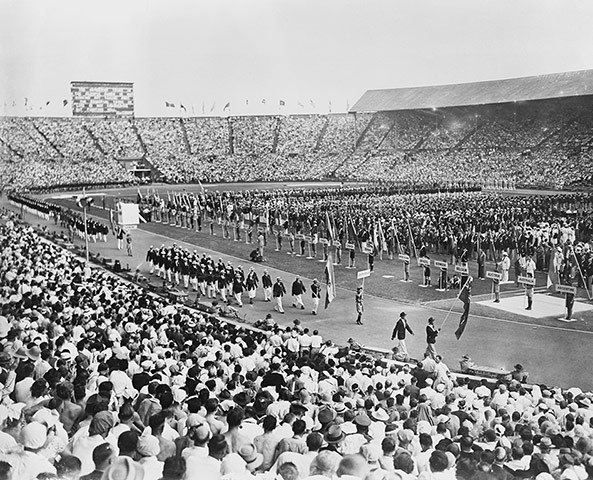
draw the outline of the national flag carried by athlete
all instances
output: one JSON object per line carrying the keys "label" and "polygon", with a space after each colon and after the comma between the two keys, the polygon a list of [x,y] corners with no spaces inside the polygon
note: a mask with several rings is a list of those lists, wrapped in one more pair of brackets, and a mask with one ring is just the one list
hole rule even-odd
{"label": "national flag carried by athlete", "polygon": [[349,241],[350,242],[354,244],[360,251],[361,247],[362,249],[360,240],[352,219],[351,217],[348,218],[347,233],[347,237]]}
{"label": "national flag carried by athlete", "polygon": [[77,206],[81,208],[90,208],[94,201],[93,197],[87,196],[83,188],[83,192],[82,195],[78,195],[75,197]]}
{"label": "national flag carried by athlete", "polygon": [[561,251],[553,250],[552,255],[549,266],[547,276],[547,288],[553,292],[557,291],[555,286],[559,281],[559,277],[558,272],[556,267],[561,264],[563,260]]}
{"label": "national flag carried by athlete", "polygon": [[547,276],[547,289],[551,288],[553,293],[555,290],[555,285],[553,279],[556,276],[555,271],[555,266],[553,261],[551,261],[549,266]]}
{"label": "national flag carried by athlete", "polygon": [[458,341],[464,331],[466,327],[469,315],[469,311],[471,302],[471,286],[472,278],[470,275],[462,288],[458,296],[458,297],[464,304],[464,309],[460,321],[458,328],[455,332],[455,335]]}
{"label": "national flag carried by athlete", "polygon": [[386,239],[383,230],[382,226],[381,221],[377,221],[378,229],[378,235],[380,247],[380,251],[386,252],[388,251]]}
{"label": "national flag carried by athlete", "polygon": [[327,309],[329,305],[334,299],[336,297],[335,276],[333,265],[332,256],[329,252],[325,268],[326,284],[326,289],[325,308]]}
{"label": "national flag carried by athlete", "polygon": [[328,238],[330,242],[334,240],[335,238],[334,229],[332,224],[328,213],[326,209],[326,227]]}

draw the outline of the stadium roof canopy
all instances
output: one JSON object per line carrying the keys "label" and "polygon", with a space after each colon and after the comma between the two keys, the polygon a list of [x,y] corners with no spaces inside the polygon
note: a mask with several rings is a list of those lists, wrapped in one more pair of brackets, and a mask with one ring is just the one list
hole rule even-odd
{"label": "stadium roof canopy", "polygon": [[578,71],[510,79],[457,84],[433,86],[372,90],[366,91],[350,110],[351,113],[438,108],[462,106],[508,103],[513,102],[593,95],[593,70]]}

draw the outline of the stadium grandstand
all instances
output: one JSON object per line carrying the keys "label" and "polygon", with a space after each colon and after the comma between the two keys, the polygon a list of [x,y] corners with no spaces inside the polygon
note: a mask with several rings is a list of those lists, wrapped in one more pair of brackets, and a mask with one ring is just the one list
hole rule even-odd
{"label": "stadium grandstand", "polygon": [[350,111],[355,114],[373,114],[356,141],[356,152],[340,169],[341,175],[346,176],[350,173],[367,180],[395,179],[456,181],[461,177],[485,184],[490,179],[498,181],[511,179],[519,185],[559,188],[590,184],[593,165],[591,151],[593,72],[589,70],[522,78],[464,84],[367,91]]}
{"label": "stadium grandstand", "polygon": [[593,70],[466,84],[367,91],[351,109],[349,114],[290,116],[159,118],[2,118],[0,129],[3,180],[15,187],[43,187],[76,182],[83,169],[89,183],[138,182],[130,170],[124,168],[118,158],[133,157],[157,178],[172,183],[254,181],[319,180],[329,179],[394,182],[408,185],[468,182],[482,186],[503,181],[526,187],[551,188],[572,188],[589,185],[592,180]]}

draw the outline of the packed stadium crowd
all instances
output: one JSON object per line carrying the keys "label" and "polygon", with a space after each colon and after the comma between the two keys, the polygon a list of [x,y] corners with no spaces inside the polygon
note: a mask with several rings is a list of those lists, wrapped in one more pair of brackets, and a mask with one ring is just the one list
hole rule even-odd
{"label": "packed stadium crowd", "polygon": [[570,101],[560,103],[550,101],[508,106],[463,107],[417,111],[376,113],[365,128],[356,151],[336,172],[338,177],[371,180],[394,180],[420,183],[436,179],[445,182],[456,181],[461,177],[484,184],[488,179],[504,180],[513,179],[521,185],[542,186],[561,188],[568,186],[589,185],[592,179],[591,134],[592,119],[586,101],[582,103]]}
{"label": "packed stadium crowd", "polygon": [[590,133],[593,123],[588,100],[563,99],[502,106],[460,107],[378,113],[214,118],[65,119],[47,118],[4,118],[0,123],[1,164],[3,183],[19,188],[79,182],[83,178],[88,184],[110,181],[130,181],[130,177],[115,159],[121,157],[143,157],[158,169],[165,179],[171,183],[238,181],[320,180],[330,178],[367,181],[387,181],[418,185],[434,182],[447,183],[463,179],[484,185],[492,181],[514,181],[520,185],[556,188],[590,185],[593,175],[592,139]]}
{"label": "packed stadium crowd", "polygon": [[[89,132],[89,126],[81,119],[46,119],[2,118],[0,122],[0,135],[2,147],[2,154],[0,160],[0,187],[20,190],[24,189],[62,185],[98,184],[114,182],[137,183],[137,179],[118,163],[113,155],[113,151],[100,149]],[[122,148],[126,145],[125,139],[118,137],[116,141],[118,148],[112,145],[111,149]],[[107,120],[100,131],[107,129],[109,124]],[[101,136],[102,141],[107,141],[108,137]]]}
{"label": "packed stadium crowd", "polygon": [[451,372],[441,356],[428,354],[412,365],[373,359],[354,342],[341,349],[298,323],[281,328],[269,317],[261,330],[228,323],[215,316],[163,299],[102,269],[91,267],[68,251],[42,239],[30,227],[15,223],[16,215],[4,211],[0,235],[0,423],[0,479],[148,479],[181,480],[238,479],[331,480],[336,478],[368,480],[456,479],[586,479],[593,471],[592,394],[573,388],[525,384],[526,376],[519,365],[508,379],[478,382]]}

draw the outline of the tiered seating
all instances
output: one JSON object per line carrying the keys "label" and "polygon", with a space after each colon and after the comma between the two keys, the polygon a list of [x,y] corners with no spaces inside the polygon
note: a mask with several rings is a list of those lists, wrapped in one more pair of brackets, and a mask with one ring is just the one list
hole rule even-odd
{"label": "tiered seating", "polygon": [[[549,187],[586,185],[591,177],[590,167],[593,145],[593,110],[587,98],[507,104],[407,111],[381,112],[375,114],[205,118],[89,119],[3,119],[0,133],[6,160],[26,161],[33,164],[52,160],[69,164],[81,161],[109,162],[116,156],[144,156],[171,182],[280,180],[316,180],[338,177],[344,180],[383,181],[410,183],[453,182],[461,178],[484,184],[510,180],[519,185]],[[80,180],[85,181],[82,166],[70,165],[64,171],[79,172]],[[19,185],[47,184],[46,180],[30,178]]]}
{"label": "tiered seating", "polygon": [[273,152],[274,140],[279,119],[276,117],[239,117],[230,119],[232,126],[234,154],[240,157],[246,155],[255,156],[267,154]]}
{"label": "tiered seating", "polygon": [[143,150],[132,127],[133,123],[128,119],[91,119],[85,121],[84,124],[94,135],[97,139],[106,156],[113,157],[136,157],[138,158],[143,156]]}

